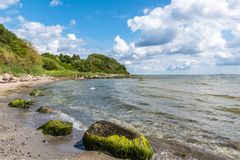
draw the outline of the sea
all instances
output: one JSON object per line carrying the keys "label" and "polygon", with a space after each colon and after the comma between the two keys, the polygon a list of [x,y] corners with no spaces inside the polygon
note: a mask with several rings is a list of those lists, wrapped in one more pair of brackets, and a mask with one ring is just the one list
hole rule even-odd
{"label": "sea", "polygon": [[135,130],[143,134],[151,139],[171,139],[215,154],[224,156],[233,159],[240,159],[240,75],[163,75],[161,76],[146,76],[142,79],[135,78],[133,79],[100,79],[70,80],[58,81],[42,86],[44,96],[34,98],[35,104],[35,109],[42,106],[48,106],[56,110],[57,115],[41,115],[34,112],[30,113],[26,121],[27,125],[40,125],[39,117],[41,122],[45,119],[57,118],[73,122],[76,135],[73,139],[81,139],[81,137],[90,125],[99,120],[107,120]]}

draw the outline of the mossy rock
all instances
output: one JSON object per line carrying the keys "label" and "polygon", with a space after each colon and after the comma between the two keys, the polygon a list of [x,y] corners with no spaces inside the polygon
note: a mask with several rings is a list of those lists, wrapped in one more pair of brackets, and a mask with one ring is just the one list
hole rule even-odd
{"label": "mossy rock", "polygon": [[38,130],[42,130],[45,135],[58,136],[64,136],[68,135],[72,133],[73,124],[69,122],[58,120],[51,120],[49,121],[42,126],[37,129]]}
{"label": "mossy rock", "polygon": [[42,90],[38,89],[33,90],[30,94],[30,96],[43,96]]}
{"label": "mossy rock", "polygon": [[40,113],[49,114],[54,113],[54,110],[50,109],[52,108],[46,107],[41,107],[36,111]]}
{"label": "mossy rock", "polygon": [[25,109],[30,108],[30,106],[34,103],[31,101],[27,101],[23,99],[19,98],[17,99],[13,99],[15,100],[10,101],[8,105],[10,106],[8,107],[21,108]]}
{"label": "mossy rock", "polygon": [[85,146],[86,150],[102,151],[103,152],[111,155],[118,158],[129,159],[133,159],[144,160],[149,159],[151,158],[153,154],[153,150],[150,144],[144,135],[135,132],[110,122],[104,121],[99,121],[90,126],[90,127],[85,133],[83,137],[83,143]]}

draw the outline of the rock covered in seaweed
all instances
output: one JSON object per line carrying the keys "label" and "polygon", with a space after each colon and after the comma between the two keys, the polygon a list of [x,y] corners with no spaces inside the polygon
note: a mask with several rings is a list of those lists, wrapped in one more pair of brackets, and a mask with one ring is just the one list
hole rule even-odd
{"label": "rock covered in seaweed", "polygon": [[43,96],[42,90],[40,89],[37,89],[33,90],[30,94],[30,96]]}
{"label": "rock covered in seaweed", "polygon": [[58,120],[51,120],[49,121],[37,129],[38,130],[42,130],[45,135],[58,136],[64,136],[68,135],[72,133],[73,124],[69,122]]}
{"label": "rock covered in seaweed", "polygon": [[83,143],[85,146],[86,150],[90,150],[101,151],[112,155],[118,158],[129,159],[133,159],[144,160],[149,159],[151,158],[153,154],[153,150],[150,144],[144,135],[135,132],[110,122],[104,121],[99,121],[90,126],[90,127],[85,133],[83,139]]}
{"label": "rock covered in seaweed", "polygon": [[50,109],[52,108],[46,107],[39,107],[41,108],[37,109],[37,112],[42,113],[48,113],[49,114],[54,113],[54,110]]}
{"label": "rock covered in seaweed", "polygon": [[30,108],[30,106],[34,103],[31,101],[27,101],[21,98],[17,98],[19,99],[15,99],[11,101],[10,101],[8,105],[10,106],[8,107],[20,108],[27,109],[25,108]]}

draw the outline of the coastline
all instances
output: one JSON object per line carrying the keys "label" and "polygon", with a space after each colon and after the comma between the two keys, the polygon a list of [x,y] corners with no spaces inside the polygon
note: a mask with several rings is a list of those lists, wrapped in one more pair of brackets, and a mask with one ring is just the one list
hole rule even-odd
{"label": "coastline", "polygon": [[[32,127],[26,127],[21,119],[25,116],[25,118],[29,116],[26,112],[21,110],[10,108],[8,107],[8,103],[11,99],[19,97],[29,98],[29,93],[35,88],[41,87],[47,84],[62,80],[66,80],[68,79],[52,78],[47,78],[45,79],[37,80],[26,82],[21,82],[1,83],[0,86],[0,144],[0,159],[68,159],[72,159],[76,160],[80,159],[89,160],[93,159],[106,160],[112,160],[117,159],[101,153],[92,151],[85,151],[78,148],[72,147],[82,139],[78,139],[74,143],[70,142],[71,137],[62,137],[58,138],[44,135],[39,131]],[[179,159],[181,156],[183,160],[186,152],[190,157],[194,158],[211,160],[220,159],[226,159],[225,158],[200,150],[179,142],[173,141],[166,139],[154,139],[149,137],[150,141],[154,148],[157,148],[156,154],[158,154],[157,157],[153,157],[153,160],[161,158],[162,159]]]}
{"label": "coastline", "polygon": [[83,151],[78,149],[72,150],[65,149],[61,149],[60,143],[68,141],[69,137],[56,137],[46,136],[42,134],[42,132],[30,127],[26,127],[21,120],[22,116],[23,116],[25,111],[19,110],[13,108],[9,108],[8,105],[9,100],[14,98],[21,97],[27,97],[29,92],[35,88],[48,84],[61,79],[51,78],[44,79],[25,82],[19,82],[1,83],[0,86],[0,137],[0,159],[50,159],[68,159],[79,160],[84,159],[114,160],[115,158],[109,156],[98,152],[90,151]]}

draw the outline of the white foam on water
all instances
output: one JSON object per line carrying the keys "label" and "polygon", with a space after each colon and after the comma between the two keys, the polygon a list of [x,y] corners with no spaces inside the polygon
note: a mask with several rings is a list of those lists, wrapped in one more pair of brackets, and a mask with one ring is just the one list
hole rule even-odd
{"label": "white foam on water", "polygon": [[61,120],[66,121],[73,123],[73,127],[78,130],[83,130],[83,131],[87,129],[81,122],[72,117],[67,114],[64,113],[60,111],[57,111],[57,115],[59,116]]}
{"label": "white foam on water", "polygon": [[91,87],[90,90],[95,90],[96,88],[95,87]]}

